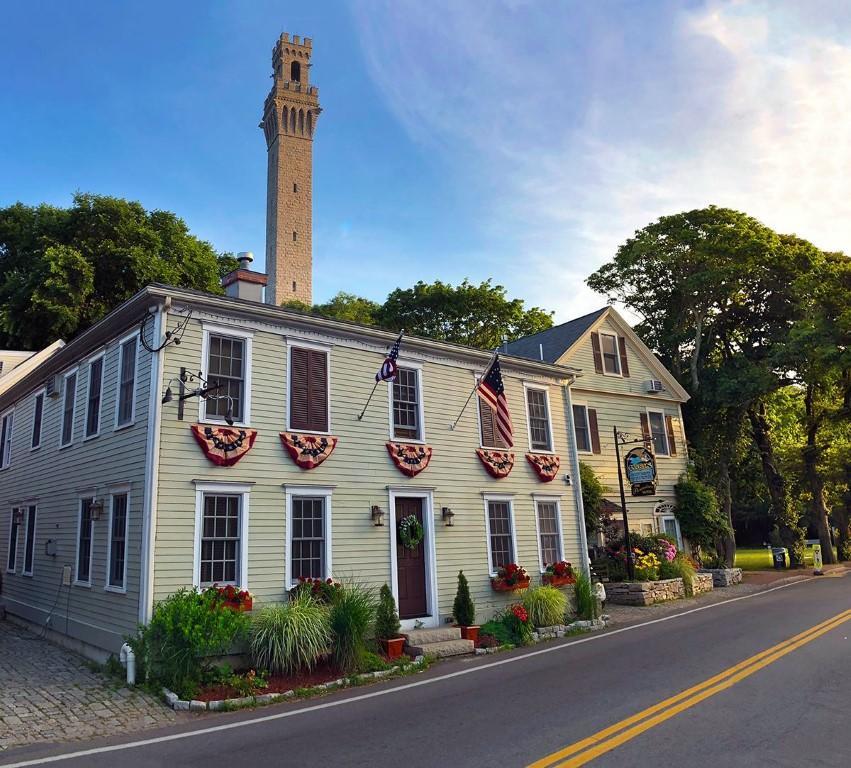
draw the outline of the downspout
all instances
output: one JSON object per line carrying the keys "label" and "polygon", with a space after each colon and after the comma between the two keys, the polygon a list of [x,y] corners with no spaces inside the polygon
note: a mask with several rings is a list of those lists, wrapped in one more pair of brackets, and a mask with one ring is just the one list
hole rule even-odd
{"label": "downspout", "polygon": [[120,650],[119,658],[122,665],[124,665],[126,669],[126,678],[127,684],[131,686],[135,685],[136,677],[136,669],[135,654],[131,646],[127,643],[125,643]]}
{"label": "downspout", "polygon": [[[154,566],[159,460],[160,432],[162,405],[161,400],[164,348],[152,353],[146,446],[142,543],[141,560],[141,576],[139,606],[139,622],[143,624],[150,622],[153,606]],[[153,346],[159,346],[167,322],[168,306],[171,300],[167,297],[164,303],[159,305],[154,316],[153,329]]]}
{"label": "downspout", "polygon": [[573,483],[575,502],[578,518],[582,563],[582,571],[591,580],[590,561],[588,553],[587,535],[586,531],[584,507],[582,496],[580,472],[570,391],[570,385],[576,381],[574,376],[566,384],[562,385],[566,406],[566,411],[568,427],[568,444],[571,456],[571,471],[574,479]]}

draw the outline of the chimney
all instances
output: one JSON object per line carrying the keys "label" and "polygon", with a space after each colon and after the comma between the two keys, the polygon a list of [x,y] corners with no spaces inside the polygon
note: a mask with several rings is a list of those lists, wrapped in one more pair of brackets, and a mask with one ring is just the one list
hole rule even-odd
{"label": "chimney", "polygon": [[250,265],[254,258],[252,252],[241,252],[236,255],[240,266],[225,276],[222,281],[226,296],[257,302],[263,302],[263,290],[267,283],[267,278],[266,274],[250,271]]}

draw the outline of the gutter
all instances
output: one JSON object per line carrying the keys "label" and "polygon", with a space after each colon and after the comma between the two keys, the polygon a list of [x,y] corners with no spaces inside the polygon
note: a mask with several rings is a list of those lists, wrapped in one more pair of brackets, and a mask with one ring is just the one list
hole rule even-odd
{"label": "gutter", "polygon": [[568,440],[569,448],[572,458],[572,471],[575,478],[574,489],[575,504],[577,509],[579,536],[580,540],[582,564],[582,571],[590,580],[591,576],[585,520],[584,505],[582,497],[581,478],[577,448],[570,390],[570,385],[563,385],[568,426]]}

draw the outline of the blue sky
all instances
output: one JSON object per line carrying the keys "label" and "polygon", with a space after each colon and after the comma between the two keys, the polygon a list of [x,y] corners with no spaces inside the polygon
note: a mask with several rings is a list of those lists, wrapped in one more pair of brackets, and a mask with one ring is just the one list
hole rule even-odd
{"label": "blue sky", "polygon": [[75,190],[117,195],[176,212],[219,250],[253,250],[263,268],[266,148],[258,124],[269,83],[272,47],[281,30],[314,38],[313,83],[319,86],[322,109],[314,147],[314,291],[320,302],[342,289],[380,299],[392,288],[435,279],[492,278],[529,303],[555,310],[557,321],[577,316],[605,303],[582,283],[636,229],[664,214],[712,203],[744,209],[780,231],[795,232],[825,248],[847,250],[851,233],[851,36],[851,6],[838,0],[750,2],[577,2],[368,0],[304,3],[259,2],[30,2],[5,5],[0,35],[0,206],[16,201],[67,204]]}

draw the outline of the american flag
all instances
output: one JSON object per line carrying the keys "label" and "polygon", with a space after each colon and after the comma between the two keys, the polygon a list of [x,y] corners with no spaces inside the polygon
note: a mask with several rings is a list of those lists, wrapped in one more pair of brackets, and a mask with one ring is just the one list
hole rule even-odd
{"label": "american flag", "polygon": [[376,382],[387,381],[395,381],[398,368],[397,364],[397,360],[404,331],[398,337],[391,350],[375,377]]}
{"label": "american flag", "polygon": [[505,444],[509,448],[513,447],[513,427],[505,393],[498,354],[492,364],[480,382],[476,390],[480,398],[492,408],[496,416],[496,428]]}

